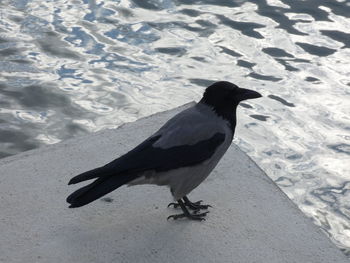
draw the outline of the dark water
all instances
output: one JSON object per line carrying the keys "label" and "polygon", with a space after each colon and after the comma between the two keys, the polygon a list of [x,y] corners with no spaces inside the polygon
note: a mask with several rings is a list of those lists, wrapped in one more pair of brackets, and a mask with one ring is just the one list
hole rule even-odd
{"label": "dark water", "polygon": [[0,2],[0,158],[98,130],[115,127],[153,113],[169,109],[200,98],[204,88],[215,80],[229,80],[243,87],[252,88],[264,94],[264,98],[240,106],[236,143],[252,157],[286,193],[346,254],[350,254],[350,81],[350,1],[289,0],[249,1],[210,0],[194,1],[147,0],[93,1],[5,1]]}

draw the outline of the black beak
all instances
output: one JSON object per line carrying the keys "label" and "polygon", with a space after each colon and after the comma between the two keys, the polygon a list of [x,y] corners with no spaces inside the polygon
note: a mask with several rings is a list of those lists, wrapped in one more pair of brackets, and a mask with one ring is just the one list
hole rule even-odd
{"label": "black beak", "polygon": [[262,97],[263,96],[259,93],[255,91],[247,89],[240,88],[240,92],[238,96],[240,101],[246,100],[249,99],[253,99]]}

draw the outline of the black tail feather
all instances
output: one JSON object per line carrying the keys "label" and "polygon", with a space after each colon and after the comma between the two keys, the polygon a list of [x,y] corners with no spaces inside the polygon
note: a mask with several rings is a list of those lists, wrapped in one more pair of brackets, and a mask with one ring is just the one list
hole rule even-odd
{"label": "black tail feather", "polygon": [[104,175],[106,175],[106,171],[104,171],[104,167],[99,167],[101,168],[98,168],[85,172],[74,177],[69,181],[68,185],[75,184],[84,181],[89,180],[100,177]]}
{"label": "black tail feather", "polygon": [[126,175],[104,176],[99,178],[90,184],[79,189],[74,192],[70,195],[68,197],[66,201],[70,204],[70,208],[80,207],[92,202],[101,197],[109,193],[123,185],[135,179],[138,176],[134,174],[124,174]]}

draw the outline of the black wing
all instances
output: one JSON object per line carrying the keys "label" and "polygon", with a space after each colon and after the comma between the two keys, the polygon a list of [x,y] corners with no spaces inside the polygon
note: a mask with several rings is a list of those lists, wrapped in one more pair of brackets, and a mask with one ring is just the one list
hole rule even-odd
{"label": "black wing", "polygon": [[162,148],[152,146],[162,136],[160,135],[150,138],[126,154],[102,167],[89,171],[72,178],[69,184],[74,184],[83,181],[107,175],[130,174],[134,174],[149,170],[154,170],[158,172],[171,170],[182,167],[191,166],[202,162],[210,158],[218,147],[225,141],[225,134],[221,133],[216,133],[210,138],[196,143],[192,145],[182,145],[164,149]]}
{"label": "black wing", "polygon": [[68,184],[73,184],[90,179],[97,178],[94,182],[77,190],[68,196],[67,200],[71,208],[83,206],[95,200],[125,184],[137,178],[142,171],[153,170],[160,172],[193,165],[200,163],[210,158],[214,153],[218,146],[222,144],[225,139],[225,135],[221,133],[216,133],[211,138],[204,140],[192,145],[182,145],[165,149],[152,146],[162,135],[152,137],[144,142],[128,153],[102,167],[86,172],[75,177]]}

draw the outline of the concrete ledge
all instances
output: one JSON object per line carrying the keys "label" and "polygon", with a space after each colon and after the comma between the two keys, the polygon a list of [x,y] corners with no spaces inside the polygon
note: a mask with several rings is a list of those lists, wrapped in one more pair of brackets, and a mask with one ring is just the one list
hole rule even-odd
{"label": "concrete ledge", "polygon": [[73,176],[96,166],[102,165],[129,150],[155,131],[168,119],[184,107],[158,114],[122,126],[115,130],[108,130],[0,160],[0,262],[70,262],[189,262],[193,263],[198,262],[309,262],[349,262],[346,258],[310,220],[306,218],[253,161],[233,144],[211,176],[190,195],[193,200],[202,199],[213,206],[206,222],[176,221],[166,221],[167,216],[177,212],[165,206],[172,200],[168,189],[155,186],[145,186],[123,187],[107,196],[111,199],[99,200],[80,209],[68,209],[64,199],[76,188],[67,185],[68,180]]}

